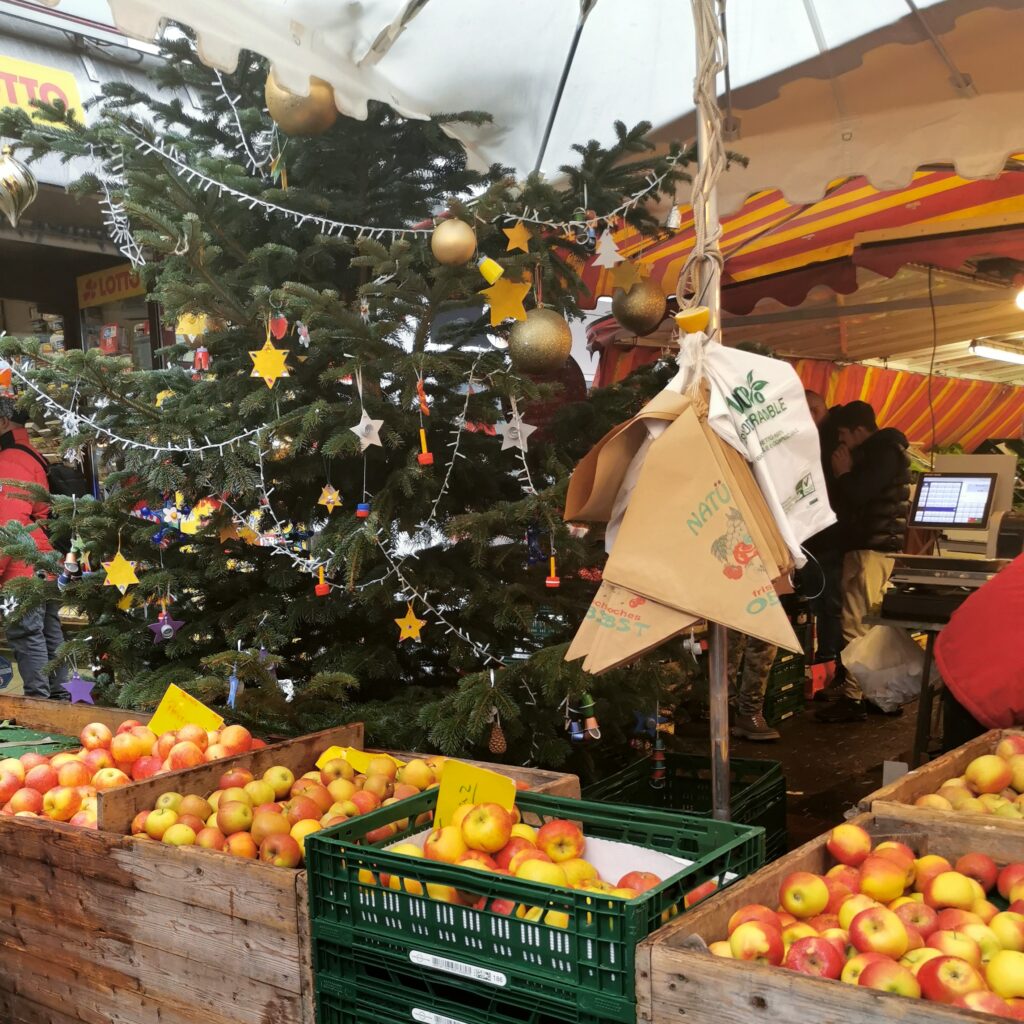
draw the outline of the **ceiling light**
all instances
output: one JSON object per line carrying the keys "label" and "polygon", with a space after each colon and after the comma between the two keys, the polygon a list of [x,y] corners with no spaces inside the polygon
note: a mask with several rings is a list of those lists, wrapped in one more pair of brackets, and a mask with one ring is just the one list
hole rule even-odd
{"label": "ceiling light", "polygon": [[986,338],[970,343],[969,350],[972,355],[979,357],[1017,364],[1024,365],[1024,348],[1012,347],[994,344]]}

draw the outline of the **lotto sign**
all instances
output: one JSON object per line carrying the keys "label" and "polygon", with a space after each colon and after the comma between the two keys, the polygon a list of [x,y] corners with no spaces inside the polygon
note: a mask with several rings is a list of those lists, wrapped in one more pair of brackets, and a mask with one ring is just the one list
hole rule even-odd
{"label": "lotto sign", "polygon": [[0,107],[17,107],[34,116],[39,112],[32,104],[32,100],[50,103],[59,100],[72,111],[79,120],[84,120],[84,113],[76,80],[70,72],[31,63],[0,55]]}
{"label": "lotto sign", "polygon": [[111,268],[82,275],[77,278],[78,302],[79,308],[83,309],[145,294],[146,289],[139,274],[133,270],[129,263]]}

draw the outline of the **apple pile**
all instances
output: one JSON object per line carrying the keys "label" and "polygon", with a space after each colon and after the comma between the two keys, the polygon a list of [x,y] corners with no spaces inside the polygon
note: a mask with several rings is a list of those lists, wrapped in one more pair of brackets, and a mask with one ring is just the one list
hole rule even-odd
{"label": "apple pile", "polygon": [[1009,734],[1002,739],[994,753],[977,757],[968,764],[963,775],[944,782],[936,793],[923,795],[915,800],[915,806],[974,815],[992,815],[1014,820],[1024,819],[1024,734]]}
{"label": "apple pile", "polygon": [[[178,846],[195,846],[288,868],[298,868],[303,862],[307,835],[417,794],[439,783],[445,758],[415,759],[400,767],[387,755],[370,758],[366,774],[359,774],[345,758],[336,758],[298,778],[286,766],[274,765],[257,778],[245,768],[231,768],[220,777],[217,790],[206,796],[166,792],[159,796],[151,810],[139,812],[131,824],[133,837]],[[387,830],[374,830],[366,836],[371,843],[394,833]]]}
{"label": "apple pile", "polygon": [[[752,903],[739,909],[729,920],[727,939],[709,944],[714,955],[787,968],[810,975],[910,997],[922,998],[1011,1019],[1024,1020],[1024,862],[1000,867],[985,853],[967,853],[953,864],[939,855],[917,857],[904,843],[889,841],[874,845],[866,830],[848,822],[833,829],[826,846],[837,863],[823,876],[804,871],[789,874],[780,885],[778,909]],[[1009,901],[1010,909],[1002,912],[988,898],[990,893]]]}
{"label": "apple pile", "polygon": [[[388,848],[388,852],[455,865],[465,868],[555,886],[582,890],[622,899],[634,899],[663,881],[652,872],[630,871],[613,883],[601,878],[598,869],[584,857],[586,838],[578,825],[568,820],[552,820],[536,829],[521,822],[518,807],[510,811],[494,803],[459,806],[448,825],[432,829],[421,847],[409,841]],[[427,883],[427,895],[434,899],[530,920],[565,928],[570,923],[567,912],[547,910],[502,898],[489,899],[448,885]],[[380,885],[422,896],[424,887],[420,881],[381,874]],[[385,827],[393,835],[405,822]],[[361,879],[372,883],[372,876]]]}
{"label": "apple pile", "polygon": [[161,774],[265,746],[264,741],[253,739],[247,729],[237,725],[228,726],[216,733],[208,733],[197,726],[187,725],[177,732],[168,732],[158,736],[138,721],[124,721],[115,734],[103,723],[88,723],[80,734],[81,750],[58,753],[49,757],[35,753],[0,760],[0,814],[24,817],[44,817],[82,827],[97,828],[97,793]]}

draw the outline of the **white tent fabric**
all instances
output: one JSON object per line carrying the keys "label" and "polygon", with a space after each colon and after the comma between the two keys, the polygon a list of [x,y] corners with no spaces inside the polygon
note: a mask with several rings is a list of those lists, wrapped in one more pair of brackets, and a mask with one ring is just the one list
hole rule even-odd
{"label": "white tent fabric", "polygon": [[[965,177],[996,174],[1009,154],[1024,149],[1024,124],[1018,116],[1024,87],[1018,60],[1024,38],[1024,4],[1019,0],[915,0],[875,0],[727,0],[732,100],[741,130],[730,146],[751,160],[748,169],[733,169],[720,184],[720,208],[727,213],[755,190],[776,186],[797,202],[819,199],[829,179],[863,173],[879,188],[903,186],[915,168],[927,162],[954,163]],[[524,173],[532,169],[579,14],[578,0],[233,0],[108,0],[116,23],[128,34],[151,40],[170,17],[198,32],[202,60],[226,71],[234,67],[240,47],[268,56],[282,85],[304,94],[310,74],[332,82],[339,110],[361,118],[370,99],[384,100],[409,117],[476,108],[493,114],[492,126],[455,129],[478,165],[498,161]],[[610,142],[613,120],[651,120],[662,140],[692,138],[693,32],[689,5],[683,0],[587,0],[593,8],[584,26],[542,169],[551,175],[571,157],[571,144],[593,138]]]}

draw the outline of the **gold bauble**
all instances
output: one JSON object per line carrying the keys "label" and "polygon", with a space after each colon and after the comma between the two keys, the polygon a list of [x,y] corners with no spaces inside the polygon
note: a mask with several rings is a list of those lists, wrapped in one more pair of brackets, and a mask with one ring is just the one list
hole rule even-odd
{"label": "gold bauble", "polygon": [[274,78],[273,74],[269,72],[265,87],[265,97],[269,113],[279,128],[290,136],[318,136],[330,129],[336,121],[338,112],[335,103],[333,86],[319,78],[311,77],[309,96],[296,95],[281,87]]}
{"label": "gold bauble", "polygon": [[12,228],[16,228],[21,216],[29,205],[38,197],[38,185],[35,177],[27,166],[13,157],[11,147],[4,146],[0,155],[0,211],[8,220]]}
{"label": "gold bauble", "polygon": [[434,257],[442,264],[448,266],[457,266],[465,264],[473,257],[477,247],[477,240],[474,229],[464,221],[457,219],[449,219],[441,222],[434,228],[431,237],[431,247]]}
{"label": "gold bauble", "polygon": [[514,369],[519,372],[535,375],[550,375],[558,372],[564,365],[571,352],[572,340],[570,327],[563,317],[552,309],[536,308],[529,311],[525,320],[517,322],[510,331],[508,350]]}
{"label": "gold bauble", "polygon": [[653,332],[665,318],[667,311],[667,300],[660,287],[649,279],[637,282],[627,291],[620,289],[615,290],[612,303],[612,314],[623,327],[634,332],[638,336],[644,336]]}

